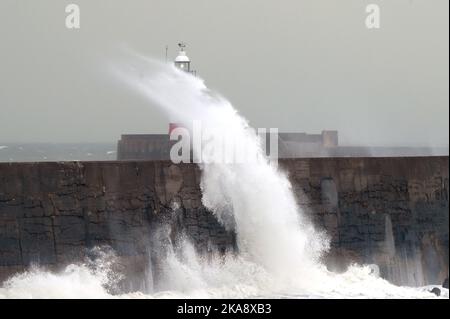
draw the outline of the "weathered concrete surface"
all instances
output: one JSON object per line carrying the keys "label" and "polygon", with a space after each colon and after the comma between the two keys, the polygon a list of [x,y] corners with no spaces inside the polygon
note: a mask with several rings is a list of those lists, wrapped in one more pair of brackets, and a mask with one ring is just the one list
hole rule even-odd
{"label": "weathered concrete surface", "polygon": [[[167,161],[117,162],[20,163],[0,164],[0,281],[12,273],[25,269],[33,262],[54,269],[85,257],[89,247],[110,245],[121,258],[121,266],[125,273],[129,290],[144,289],[141,278],[147,278],[149,269],[157,277],[164,243],[175,239],[177,234],[184,233],[191,238],[198,249],[205,251],[234,247],[234,234],[224,230],[210,213],[202,206],[199,186],[200,174],[198,167],[192,164],[175,165]],[[413,158],[333,158],[280,160],[280,165],[287,170],[301,206],[320,228],[325,228],[332,240],[332,249],[326,260],[331,268],[341,269],[350,262],[377,263],[383,276],[398,284],[412,284],[441,283],[448,275],[448,238],[449,220],[448,157],[417,157]],[[161,225],[168,231],[161,234]]]}

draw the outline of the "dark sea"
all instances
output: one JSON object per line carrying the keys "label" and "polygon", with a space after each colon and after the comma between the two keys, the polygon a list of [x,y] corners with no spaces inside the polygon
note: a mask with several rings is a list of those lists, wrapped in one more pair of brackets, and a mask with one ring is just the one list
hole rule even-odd
{"label": "dark sea", "polygon": [[55,161],[103,161],[116,160],[117,143],[67,143],[63,144],[53,143],[5,144],[0,143],[0,162],[32,162]]}

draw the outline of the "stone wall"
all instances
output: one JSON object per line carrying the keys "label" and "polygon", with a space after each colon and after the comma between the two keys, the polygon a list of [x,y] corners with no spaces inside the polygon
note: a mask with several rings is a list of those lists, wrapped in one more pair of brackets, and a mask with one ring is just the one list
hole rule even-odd
{"label": "stone wall", "polygon": [[[97,246],[111,246],[120,258],[118,265],[125,274],[124,284],[129,290],[146,289],[144,277],[158,278],[159,265],[168,243],[175,241],[178,234],[185,233],[200,251],[235,249],[235,234],[226,231],[202,205],[199,186],[200,170],[193,164],[175,165],[168,161],[148,161],[126,162],[104,162],[24,163],[0,164],[0,281],[15,272],[24,270],[34,263],[55,270],[71,262],[79,261],[89,256],[89,248]],[[332,248],[325,261],[333,270],[343,270],[350,262],[377,263],[384,277],[398,284],[422,285],[428,283],[441,283],[448,273],[448,234],[449,222],[448,157],[417,157],[413,158],[333,158],[280,160],[280,166],[288,172],[301,207],[314,221],[317,227],[325,229],[331,238]]]}
{"label": "stone wall", "polygon": [[382,276],[397,284],[420,285],[432,283],[441,284],[448,275],[449,206],[448,171],[448,157],[412,157],[408,158],[344,158],[300,159],[284,160],[283,165],[288,169],[301,206],[311,215],[317,226],[324,228],[331,237],[332,250],[328,258],[330,267],[338,269],[352,261],[379,265]]}

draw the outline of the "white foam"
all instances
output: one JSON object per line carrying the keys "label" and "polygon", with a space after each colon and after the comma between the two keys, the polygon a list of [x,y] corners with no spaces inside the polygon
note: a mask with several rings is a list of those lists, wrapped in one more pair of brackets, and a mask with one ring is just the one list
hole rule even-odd
{"label": "white foam", "polygon": [[111,297],[103,286],[103,283],[100,276],[94,274],[86,267],[74,265],[69,265],[64,271],[57,273],[36,269],[15,276],[6,281],[0,291],[0,298],[12,298],[16,299],[39,298],[107,298]]}
{"label": "white foam", "polygon": [[[449,298],[449,290],[441,288],[442,295],[438,297],[429,292],[433,286],[416,288],[398,287],[391,284],[373,274],[371,267],[352,266],[345,274],[337,274],[325,271],[322,272],[321,282],[317,282],[315,286],[307,289],[297,286],[295,282],[289,284],[280,281],[269,273],[261,266],[251,262],[240,256],[227,255],[215,257],[207,260],[197,255],[189,242],[184,240],[180,255],[171,250],[164,262],[164,285],[161,291],[151,294],[145,294],[140,292],[118,295],[113,295],[105,287],[113,284],[120,276],[111,276],[111,269],[112,263],[106,264],[100,259],[96,268],[86,264],[69,266],[61,272],[51,272],[36,268],[28,272],[14,276],[7,281],[0,290],[0,298],[81,298],[85,299],[94,298],[186,298],[191,299],[202,298],[358,298]],[[297,274],[290,274],[294,279]]]}

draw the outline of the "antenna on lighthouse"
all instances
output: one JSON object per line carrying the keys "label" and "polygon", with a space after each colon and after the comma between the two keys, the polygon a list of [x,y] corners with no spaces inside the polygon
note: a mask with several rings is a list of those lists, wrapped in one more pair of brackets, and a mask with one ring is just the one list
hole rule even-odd
{"label": "antenna on lighthouse", "polygon": [[169,62],[168,61],[168,45],[166,45],[165,50],[165,63]]}

